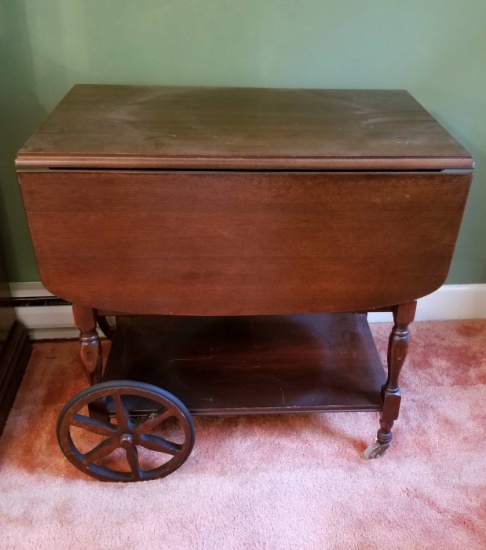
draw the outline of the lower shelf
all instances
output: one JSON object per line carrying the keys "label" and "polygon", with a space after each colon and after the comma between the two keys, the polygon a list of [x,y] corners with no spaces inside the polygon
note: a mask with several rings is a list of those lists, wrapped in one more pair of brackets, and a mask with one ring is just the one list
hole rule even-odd
{"label": "lower shelf", "polygon": [[[333,411],[378,411],[382,409],[381,389],[386,377],[364,314],[339,314],[233,317],[180,317],[146,316],[118,317],[116,331],[103,377],[103,381],[127,379],[154,384],[174,394],[196,415],[213,415]],[[145,413],[150,410],[146,403],[133,402],[128,405],[133,413]]]}

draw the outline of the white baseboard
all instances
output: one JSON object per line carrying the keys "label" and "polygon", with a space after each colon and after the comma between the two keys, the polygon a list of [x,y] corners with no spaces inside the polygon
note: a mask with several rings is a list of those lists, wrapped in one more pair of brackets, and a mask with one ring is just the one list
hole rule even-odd
{"label": "white baseboard", "polygon": [[[435,321],[465,319],[486,319],[486,284],[472,284],[470,285],[445,285],[433,293],[419,300],[415,321]],[[34,306],[32,307],[15,307],[17,318],[26,326],[33,340],[68,338],[77,338],[79,333],[74,325],[71,306]],[[30,283],[9,283],[13,298],[25,298],[48,297],[53,296],[39,283],[34,282]],[[369,322],[389,322],[392,318],[391,313],[372,313],[368,315]]]}
{"label": "white baseboard", "polygon": [[[55,339],[69,339],[78,338],[79,334],[79,330],[75,327],[73,317],[71,305],[54,305],[48,306],[14,307],[17,319],[28,329],[29,335],[32,340]],[[17,282],[13,283],[9,283],[11,295],[14,299],[24,299],[47,298],[54,296],[39,282],[30,282],[20,283]]]}
{"label": "white baseboard", "polygon": [[[444,285],[433,293],[418,300],[415,321],[438,321],[468,319],[486,319],[486,284],[470,284],[468,285]],[[373,313],[368,316],[369,322],[383,322],[388,321],[392,318],[390,313]]]}
{"label": "white baseboard", "polygon": [[29,335],[32,340],[53,339],[70,339],[79,337],[79,330],[75,327],[73,317],[71,306],[36,306],[32,307],[15,307],[16,318],[23,323],[29,331]]}

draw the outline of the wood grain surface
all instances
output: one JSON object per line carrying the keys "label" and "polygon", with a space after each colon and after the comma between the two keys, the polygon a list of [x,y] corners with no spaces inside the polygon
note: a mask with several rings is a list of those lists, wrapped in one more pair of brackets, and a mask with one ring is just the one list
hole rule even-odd
{"label": "wood grain surface", "polygon": [[131,313],[189,315],[253,315],[365,310],[414,300],[437,289],[447,276],[471,178],[470,174],[423,173],[189,172],[54,172],[20,173],[21,188],[43,284],[54,294],[76,303],[106,310]]}
{"label": "wood grain surface", "polygon": [[387,90],[348,90],[217,88],[80,85],[74,87],[41,127],[18,153],[17,164],[19,169],[34,167],[108,168],[263,169],[351,169],[384,170],[471,168],[473,164],[471,157],[417,101],[405,91]]}

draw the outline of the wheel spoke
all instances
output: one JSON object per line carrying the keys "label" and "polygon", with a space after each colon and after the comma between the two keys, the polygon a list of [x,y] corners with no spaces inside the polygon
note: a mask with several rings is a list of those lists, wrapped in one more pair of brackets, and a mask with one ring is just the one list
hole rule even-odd
{"label": "wheel spoke", "polygon": [[162,453],[169,454],[174,456],[180,454],[183,448],[183,445],[172,442],[160,437],[152,435],[143,434],[139,440],[139,444],[148,449],[154,451]]}
{"label": "wheel spoke", "polygon": [[150,432],[167,419],[174,415],[173,411],[168,410],[164,412],[153,417],[150,417],[139,425],[136,430],[138,434],[142,434]]}
{"label": "wheel spoke", "polygon": [[129,412],[123,401],[121,394],[114,394],[112,396],[115,406],[115,412],[118,424],[119,427],[128,428],[130,424]]}
{"label": "wheel spoke", "polygon": [[136,447],[132,446],[126,449],[126,456],[127,460],[132,472],[134,481],[139,481],[142,476],[142,471],[139,464],[138,455],[138,451]]}
{"label": "wheel spoke", "polygon": [[84,429],[88,431],[104,437],[109,437],[113,436],[116,431],[116,428],[108,422],[103,422],[97,419],[86,416],[79,414],[75,414],[73,419],[71,423],[72,426]]}
{"label": "wheel spoke", "polygon": [[105,457],[112,453],[115,449],[119,446],[117,442],[112,439],[106,439],[88,452],[82,455],[82,464],[88,464]]}

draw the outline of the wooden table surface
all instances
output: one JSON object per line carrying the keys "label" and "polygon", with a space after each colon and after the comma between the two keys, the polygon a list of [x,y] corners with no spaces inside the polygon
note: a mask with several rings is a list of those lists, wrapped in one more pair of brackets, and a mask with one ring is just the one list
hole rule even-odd
{"label": "wooden table surface", "polygon": [[472,168],[472,158],[407,91],[383,90],[346,90],[215,88],[78,85],[73,88],[48,119],[19,152],[17,162],[19,168],[34,166],[112,168],[131,168],[142,167],[161,168],[290,169],[367,169],[371,170]]}

